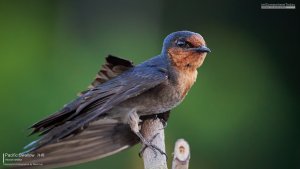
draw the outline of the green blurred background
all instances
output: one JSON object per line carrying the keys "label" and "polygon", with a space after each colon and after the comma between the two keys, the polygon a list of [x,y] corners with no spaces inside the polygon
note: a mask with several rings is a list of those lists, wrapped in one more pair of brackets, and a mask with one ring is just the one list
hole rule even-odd
{"label": "green blurred background", "polygon": [[[296,16],[296,10],[260,10],[261,3],[273,3],[268,1],[244,2],[237,0],[215,1],[204,0],[184,1],[163,0],[143,1],[134,0],[129,2],[119,0],[108,2],[92,0],[30,1],[0,0],[0,99],[1,103],[0,134],[0,153],[7,152],[11,153],[22,151],[22,147],[35,138],[25,136],[29,133],[26,129],[31,124],[52,113],[74,98],[78,92],[84,90],[95,75],[107,54],[111,54],[124,57],[138,63],[160,53],[163,39],[169,33],[180,30],[190,30],[202,34],[211,50],[203,67],[199,69],[198,80],[183,103],[172,112],[166,131],[167,151],[170,163],[174,142],[179,138],[184,138],[190,143],[192,156],[190,163],[190,169],[285,169],[300,168],[299,101],[299,20]],[[138,169],[144,165],[138,155],[140,145],[134,148],[104,159],[75,166],[69,168],[127,168]],[[296,3],[292,1],[283,1],[283,3]]]}

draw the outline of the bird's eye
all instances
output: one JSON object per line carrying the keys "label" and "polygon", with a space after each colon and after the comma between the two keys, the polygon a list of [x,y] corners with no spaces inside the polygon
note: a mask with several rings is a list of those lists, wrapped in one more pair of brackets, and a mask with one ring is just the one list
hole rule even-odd
{"label": "bird's eye", "polygon": [[177,46],[183,48],[190,48],[189,42],[188,44],[185,40],[177,40],[176,43]]}

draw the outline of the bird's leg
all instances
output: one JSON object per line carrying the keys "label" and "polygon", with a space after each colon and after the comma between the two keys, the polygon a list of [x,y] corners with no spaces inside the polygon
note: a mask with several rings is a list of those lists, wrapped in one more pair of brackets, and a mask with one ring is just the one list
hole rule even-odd
{"label": "bird's leg", "polygon": [[142,152],[147,148],[150,148],[154,153],[156,158],[157,154],[156,150],[160,152],[161,154],[166,155],[165,152],[164,152],[156,146],[151,143],[158,134],[155,135],[150,141],[150,142],[145,139],[140,132],[140,127],[139,125],[140,119],[136,111],[133,111],[129,113],[129,117],[128,122],[132,131],[139,137],[144,146],[139,154],[141,157]]}

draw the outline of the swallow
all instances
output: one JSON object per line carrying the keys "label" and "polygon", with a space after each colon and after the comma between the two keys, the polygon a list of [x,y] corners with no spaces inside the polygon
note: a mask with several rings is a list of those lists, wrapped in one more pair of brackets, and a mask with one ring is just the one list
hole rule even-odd
{"label": "swallow", "polygon": [[25,147],[27,149],[26,153],[43,154],[43,158],[31,158],[27,161],[31,163],[41,164],[48,168],[59,167],[77,164],[106,157],[126,149],[140,142],[148,147],[153,148],[153,146],[144,138],[140,132],[140,120],[150,116],[155,115],[167,119],[171,110],[182,102],[188,92],[195,82],[197,77],[197,70],[203,63],[210,50],[207,46],[203,38],[200,34],[188,31],[178,31],[170,34],[164,39],[162,49],[160,54],[136,66],[130,61],[110,55],[106,58],[106,62],[96,76],[94,80],[86,91],[81,92],[77,98],[65,105],[62,109],[31,126],[32,134],[39,133],[40,138]]}

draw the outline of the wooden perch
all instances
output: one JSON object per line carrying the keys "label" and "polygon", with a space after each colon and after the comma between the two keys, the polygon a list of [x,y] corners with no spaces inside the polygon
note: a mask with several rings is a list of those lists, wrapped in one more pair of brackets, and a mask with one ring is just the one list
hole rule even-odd
{"label": "wooden perch", "polygon": [[[166,152],[165,149],[165,144],[164,127],[162,123],[159,118],[155,119],[148,119],[144,121],[141,127],[141,132],[145,139],[147,140],[164,152]],[[175,144],[174,151],[174,156],[172,164],[172,169],[188,169],[189,165],[190,155],[190,151],[189,144],[183,139],[178,139]],[[151,149],[150,148],[146,148],[142,154],[142,156],[144,163],[144,168],[147,169],[167,169],[167,160],[165,155],[160,153],[161,152],[156,151],[156,153]]]}
{"label": "wooden perch", "polygon": [[[162,123],[159,118],[155,119],[148,119],[144,121],[141,128],[141,132],[145,139],[147,140],[164,152],[165,152],[165,143],[164,138],[165,140],[164,133],[164,127]],[[162,154],[156,150],[155,149],[156,153],[152,150],[150,148],[146,148],[142,155],[144,162],[144,168],[147,169],[167,169],[167,167],[166,156]],[[158,134],[157,135],[157,136],[154,135]]]}
{"label": "wooden perch", "polygon": [[189,166],[190,152],[189,144],[183,139],[178,139],[175,144],[174,153],[174,155],[172,165],[172,169],[188,169]]}

